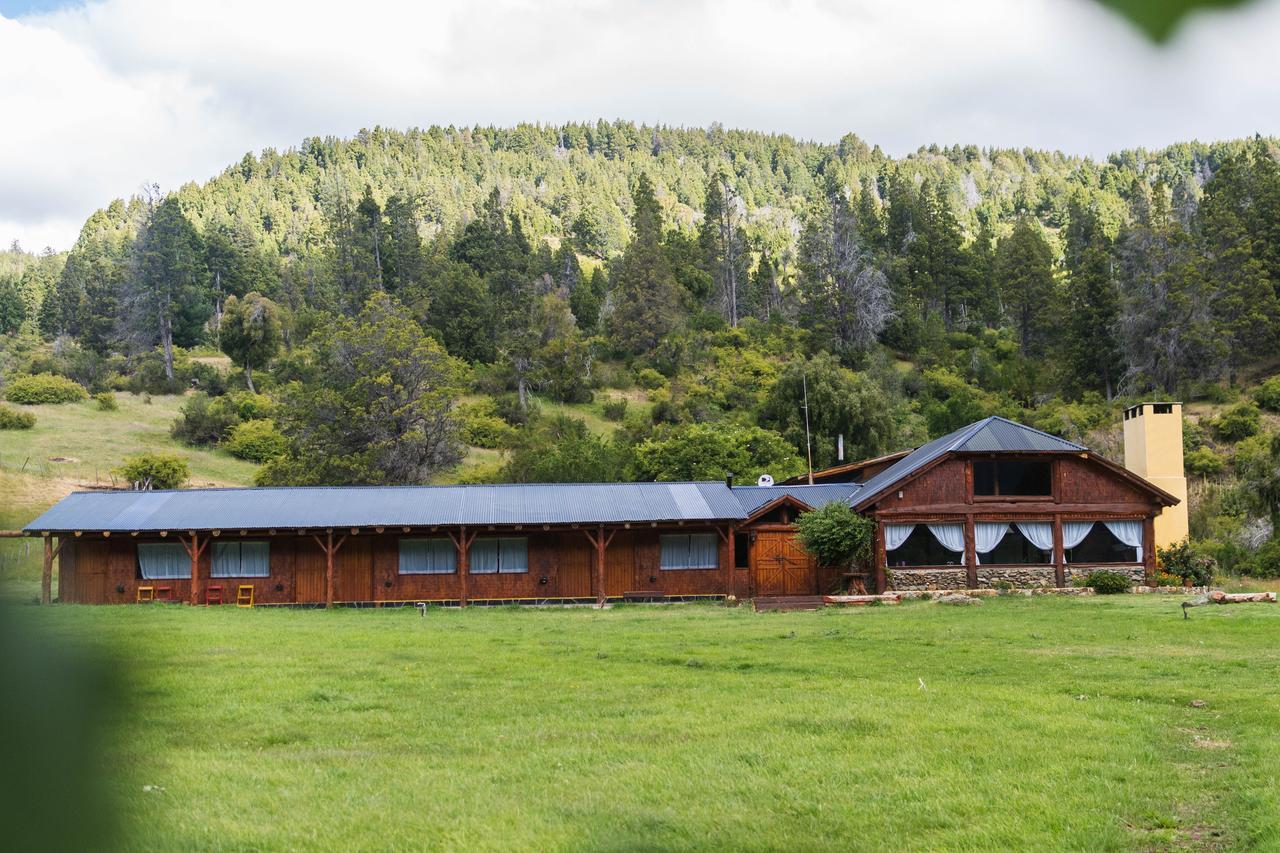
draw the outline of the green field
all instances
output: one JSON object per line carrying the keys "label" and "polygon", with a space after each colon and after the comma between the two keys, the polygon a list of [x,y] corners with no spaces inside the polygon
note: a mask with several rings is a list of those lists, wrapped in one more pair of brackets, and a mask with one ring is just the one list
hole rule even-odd
{"label": "green field", "polygon": [[1280,702],[1280,606],[1201,607],[1185,622],[1174,597],[1121,596],[1093,599],[1004,598],[966,609],[929,604],[769,615],[710,606],[631,606],[611,609],[516,609],[319,611],[200,609],[173,606],[20,608],[18,622],[50,648],[92,642],[124,661],[130,707],[109,734],[106,757],[128,847],[139,849],[437,849],[1126,849],[1280,847]]}

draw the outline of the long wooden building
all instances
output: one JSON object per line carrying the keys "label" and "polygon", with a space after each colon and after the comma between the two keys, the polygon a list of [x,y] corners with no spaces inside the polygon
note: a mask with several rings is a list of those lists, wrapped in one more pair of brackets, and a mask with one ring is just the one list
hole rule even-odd
{"label": "long wooden building", "polygon": [[[44,601],[49,600],[56,561],[60,602],[127,603],[160,598],[199,604],[251,599],[254,604],[351,604],[593,601],[638,598],[813,595],[841,588],[851,580],[842,569],[816,566],[795,538],[796,515],[838,500],[878,520],[875,556],[862,581],[869,588],[970,588],[1008,581],[1018,586],[1063,586],[1076,574],[1105,566],[1140,580],[1154,571],[1154,519],[1179,499],[1128,470],[1069,442],[1000,418],[987,418],[912,451],[827,475],[816,485],[740,486],[727,482],[232,489],[74,493],[25,528],[45,541]],[[863,481],[837,481],[851,472],[871,475]]]}

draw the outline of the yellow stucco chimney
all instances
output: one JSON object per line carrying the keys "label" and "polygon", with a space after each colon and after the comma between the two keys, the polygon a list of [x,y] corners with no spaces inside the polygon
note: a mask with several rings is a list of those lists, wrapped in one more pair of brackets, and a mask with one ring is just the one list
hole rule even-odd
{"label": "yellow stucco chimney", "polygon": [[1178,504],[1164,509],[1154,520],[1155,546],[1162,548],[1185,539],[1189,531],[1186,482],[1183,455],[1182,403],[1178,402],[1148,402],[1129,407],[1124,414],[1124,467],[1180,499]]}

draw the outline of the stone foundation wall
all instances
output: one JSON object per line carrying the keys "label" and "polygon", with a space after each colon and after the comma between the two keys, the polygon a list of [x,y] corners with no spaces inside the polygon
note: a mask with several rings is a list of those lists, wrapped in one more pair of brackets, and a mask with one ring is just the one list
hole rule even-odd
{"label": "stone foundation wall", "polygon": [[1055,587],[1055,572],[1053,566],[1032,565],[1013,567],[997,567],[989,568],[979,565],[977,574],[980,587],[995,587],[998,583],[1003,581],[1017,588]]}
{"label": "stone foundation wall", "polygon": [[963,566],[954,568],[922,569],[890,568],[888,588],[892,590],[942,590],[963,589],[968,586],[967,571]]}
{"label": "stone foundation wall", "polygon": [[1068,565],[1065,570],[1065,582],[1070,585],[1075,578],[1082,578],[1094,571],[1109,571],[1127,576],[1135,586],[1144,584],[1146,580],[1144,568],[1140,566],[1098,566]]}

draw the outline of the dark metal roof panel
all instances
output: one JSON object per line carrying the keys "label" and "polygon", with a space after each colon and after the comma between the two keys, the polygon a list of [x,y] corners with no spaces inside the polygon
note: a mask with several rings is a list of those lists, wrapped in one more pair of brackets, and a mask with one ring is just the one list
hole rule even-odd
{"label": "dark metal roof panel", "polygon": [[481,485],[425,487],[332,487],[186,490],[158,492],[86,492],[69,495],[29,525],[28,531],[99,531],[247,529],[317,527],[550,524],[736,520],[745,517],[741,504],[724,482],[683,483]]}
{"label": "dark metal roof panel", "polygon": [[1038,451],[1085,452],[1086,448],[1004,418],[992,416],[968,425],[927,443],[867,481],[855,500],[869,500],[949,452]]}
{"label": "dark metal roof panel", "polygon": [[837,484],[799,485],[777,485],[769,487],[755,486],[734,487],[733,492],[741,503],[743,511],[749,515],[769,503],[785,495],[796,499],[815,509],[832,502],[841,501],[848,502],[862,487],[854,483],[835,483]]}

